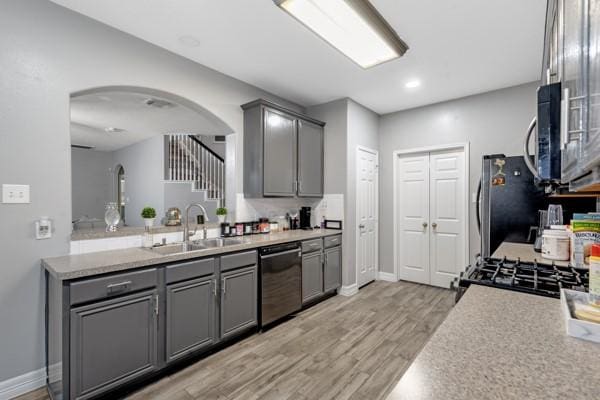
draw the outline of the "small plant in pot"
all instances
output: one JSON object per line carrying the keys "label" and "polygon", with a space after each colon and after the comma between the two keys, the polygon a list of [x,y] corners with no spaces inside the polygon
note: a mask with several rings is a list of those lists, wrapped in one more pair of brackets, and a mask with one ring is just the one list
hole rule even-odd
{"label": "small plant in pot", "polygon": [[227,215],[227,209],[223,207],[219,207],[218,209],[217,207],[216,214],[218,219],[220,223],[224,223]]}
{"label": "small plant in pot", "polygon": [[156,217],[156,210],[151,207],[148,206],[144,207],[141,213],[141,217],[144,219],[146,228],[147,227],[151,227],[154,225],[154,221]]}

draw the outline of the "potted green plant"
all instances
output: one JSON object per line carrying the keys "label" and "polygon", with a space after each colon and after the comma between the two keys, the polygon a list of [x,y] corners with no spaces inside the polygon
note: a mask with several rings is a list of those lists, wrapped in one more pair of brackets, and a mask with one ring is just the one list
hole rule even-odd
{"label": "potted green plant", "polygon": [[216,215],[220,223],[224,223],[227,215],[227,209],[223,207],[219,207],[216,211]]}
{"label": "potted green plant", "polygon": [[144,219],[146,228],[147,227],[152,227],[154,223],[154,221],[156,217],[156,210],[151,207],[148,206],[144,207],[141,213],[141,217]]}

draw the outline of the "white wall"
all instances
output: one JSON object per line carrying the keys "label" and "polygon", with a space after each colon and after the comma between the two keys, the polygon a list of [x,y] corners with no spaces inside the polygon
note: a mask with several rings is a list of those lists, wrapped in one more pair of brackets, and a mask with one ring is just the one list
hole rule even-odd
{"label": "white wall", "polygon": [[[385,115],[381,117],[379,141],[380,155],[380,271],[393,273],[393,159],[392,154],[395,150],[415,148],[449,143],[470,142],[470,167],[469,176],[470,192],[476,192],[481,170],[481,158],[483,154],[502,153],[509,155],[522,155],[523,140],[528,125],[535,114],[537,82],[527,84],[432,105]],[[470,203],[470,263],[479,251],[479,241],[473,204]]]}
{"label": "white wall", "polygon": [[[3,227],[0,231],[1,276],[0,283],[0,318],[2,322],[0,346],[0,382],[43,367],[44,361],[43,275],[39,258],[68,254],[71,228],[70,114],[69,97],[71,93],[94,87],[120,85],[148,87],[176,94],[199,104],[227,123],[236,133],[238,143],[242,143],[243,114],[240,105],[262,97],[301,111],[301,107],[285,101],[264,91],[188,60],[45,0],[3,0],[0,15],[0,93],[1,122],[0,127],[0,183],[31,184],[31,205],[0,205],[0,217]],[[53,239],[38,241],[34,240],[33,221],[42,215],[50,216],[56,222]],[[242,149],[240,144],[236,150],[236,192],[242,193]]]}

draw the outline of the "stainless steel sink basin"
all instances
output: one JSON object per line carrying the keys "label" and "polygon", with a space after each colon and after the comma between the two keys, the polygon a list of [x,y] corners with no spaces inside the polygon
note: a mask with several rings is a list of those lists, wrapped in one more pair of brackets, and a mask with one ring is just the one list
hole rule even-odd
{"label": "stainless steel sink basin", "polygon": [[167,255],[180,254],[188,252],[235,245],[245,243],[241,238],[215,238],[183,243],[178,243],[161,246],[153,247],[147,250],[163,255]]}
{"label": "stainless steel sink basin", "polygon": [[205,248],[225,247],[226,246],[235,245],[244,243],[243,239],[237,238],[216,238],[214,239],[210,239],[200,240],[193,242],[194,245],[201,246]]}

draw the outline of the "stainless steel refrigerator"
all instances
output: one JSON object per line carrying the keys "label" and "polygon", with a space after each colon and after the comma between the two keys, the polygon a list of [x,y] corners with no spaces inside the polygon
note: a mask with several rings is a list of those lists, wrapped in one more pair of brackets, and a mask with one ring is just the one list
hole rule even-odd
{"label": "stainless steel refrigerator", "polygon": [[591,212],[596,211],[596,199],[592,197],[551,197],[546,194],[543,187],[536,185],[532,174],[526,165],[523,156],[506,156],[502,154],[483,155],[482,164],[482,177],[478,190],[477,218],[481,239],[481,257],[490,257],[503,241],[522,243],[533,243],[536,236],[535,228],[539,227],[538,211],[547,209],[549,204],[561,204],[563,211],[563,223],[568,224],[574,212]]}
{"label": "stainless steel refrigerator", "polygon": [[502,154],[483,155],[481,180],[478,192],[478,225],[480,229],[481,241],[481,257],[490,257],[503,241],[526,243],[531,240],[530,233],[530,228],[538,225],[538,210],[545,208],[545,194],[544,189],[535,185],[533,175],[526,166],[523,156],[506,156]]}

